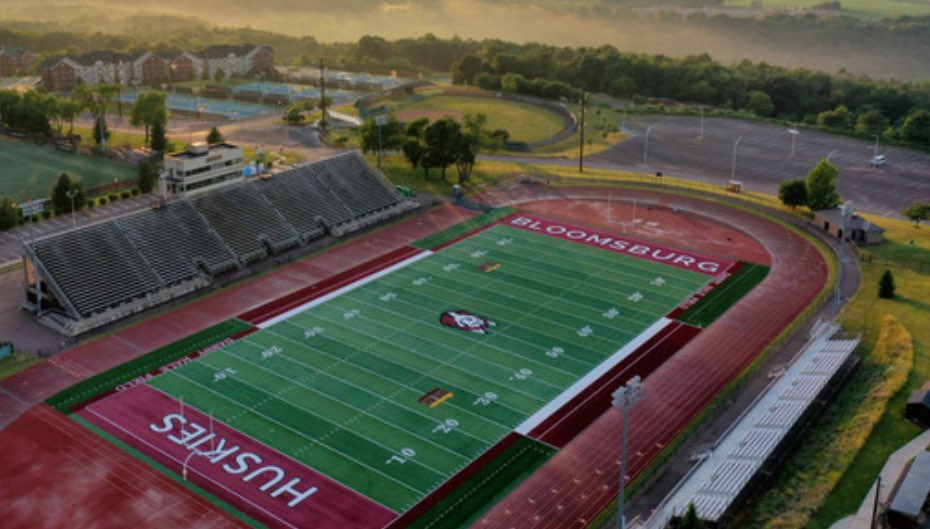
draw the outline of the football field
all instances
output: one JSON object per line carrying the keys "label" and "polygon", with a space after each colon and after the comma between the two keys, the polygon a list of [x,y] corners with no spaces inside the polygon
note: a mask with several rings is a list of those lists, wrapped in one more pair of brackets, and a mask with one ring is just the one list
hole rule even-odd
{"label": "football field", "polygon": [[[214,464],[225,458],[212,422],[243,434],[394,513],[403,513],[513,431],[526,435],[565,402],[668,323],[666,315],[711,281],[718,268],[695,270],[693,258],[683,257],[670,267],[674,253],[660,248],[638,253],[632,243],[624,246],[577,230],[560,232],[561,237],[500,223],[435,252],[427,252],[262,324],[260,330],[149,381],[147,386],[182,403],[178,416],[146,420],[150,431],[178,429],[188,451],[184,467],[196,455]],[[225,469],[275,496],[279,480],[260,476],[259,456],[250,462],[240,453],[241,460],[227,459]],[[116,412],[92,404],[91,413],[114,425]],[[194,409],[200,414],[199,431],[183,428]],[[299,497],[292,489],[286,499]]]}

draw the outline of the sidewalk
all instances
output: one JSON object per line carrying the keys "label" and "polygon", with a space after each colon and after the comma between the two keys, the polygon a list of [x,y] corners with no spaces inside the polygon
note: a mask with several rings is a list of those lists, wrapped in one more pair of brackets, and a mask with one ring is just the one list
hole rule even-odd
{"label": "sidewalk", "polygon": [[[930,430],[926,430],[890,456],[880,474],[882,484],[879,499],[880,504],[889,504],[892,490],[906,464],[919,453],[926,450],[930,442]],[[870,529],[870,522],[874,504],[875,491],[877,479],[863,500],[861,505],[856,514],[845,517],[832,525],[830,529]]]}

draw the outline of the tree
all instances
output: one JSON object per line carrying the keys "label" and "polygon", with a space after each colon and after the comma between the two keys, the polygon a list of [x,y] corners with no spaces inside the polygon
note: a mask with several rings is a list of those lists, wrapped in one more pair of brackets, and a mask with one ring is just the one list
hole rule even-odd
{"label": "tree", "polygon": [[424,117],[407,123],[404,133],[404,138],[402,148],[405,157],[414,169],[418,167],[423,168],[425,178],[429,179],[429,170],[432,165],[427,155],[427,147],[425,143],[424,136],[425,129],[429,124],[429,119]]}
{"label": "tree", "polygon": [[807,182],[803,179],[784,180],[780,185],[778,193],[778,197],[784,205],[794,208],[808,204],[807,187]]}
{"label": "tree", "polygon": [[459,61],[453,64],[451,72],[453,84],[459,84],[474,85],[477,75],[485,71],[485,67],[480,58],[473,55],[468,55]]}
{"label": "tree", "polygon": [[374,119],[368,119],[359,127],[360,145],[363,152],[377,152],[379,147],[379,133],[380,135],[380,145],[383,150],[398,150],[402,148],[404,142],[403,125],[391,116],[384,124],[379,127]]}
{"label": "tree", "polygon": [[86,201],[86,197],[81,182],[76,180],[72,180],[70,175],[66,172],[61,174],[52,190],[51,200],[54,211],[58,214],[69,213],[72,209],[72,198],[67,195],[76,191],[73,202],[75,212],[82,209]]}
{"label": "tree", "polygon": [[688,504],[687,510],[679,523],[677,527],[680,529],[701,529],[703,526],[703,522],[698,516],[694,502]]}
{"label": "tree", "polygon": [[154,165],[148,161],[143,161],[139,166],[137,182],[137,186],[142,193],[147,193],[152,191],[158,179],[158,171],[155,165]]}
{"label": "tree", "polygon": [[807,205],[812,211],[816,211],[828,209],[838,206],[840,202],[840,198],[836,190],[836,178],[839,170],[832,164],[824,159],[819,162],[809,173],[807,177]]}
{"label": "tree", "polygon": [[772,115],[774,111],[774,105],[770,96],[765,92],[754,90],[747,93],[748,98],[745,109],[761,117],[768,117]]}
{"label": "tree", "polygon": [[930,112],[923,110],[919,110],[907,116],[901,128],[901,135],[904,140],[923,143],[930,143]]}
{"label": "tree", "polygon": [[216,126],[213,126],[209,132],[206,138],[206,142],[209,144],[214,144],[222,142],[226,140]]}
{"label": "tree", "polygon": [[849,128],[852,118],[851,114],[846,106],[841,105],[832,110],[827,110],[820,113],[817,118],[819,126],[827,128],[844,129]]}
{"label": "tree", "polygon": [[108,140],[111,135],[106,124],[103,117],[99,115],[95,117],[95,122],[93,132],[93,136],[95,144],[99,146],[103,144],[104,140]]}
{"label": "tree", "polygon": [[152,124],[150,145],[152,150],[160,153],[164,153],[168,145],[165,127],[165,123],[161,121],[157,121]]}
{"label": "tree", "polygon": [[8,197],[3,197],[0,201],[0,230],[4,230],[15,227],[20,217],[20,211],[16,206],[12,198]]}
{"label": "tree", "polygon": [[891,299],[895,297],[895,283],[894,278],[890,270],[886,269],[880,279],[878,297],[885,299]]}
{"label": "tree", "polygon": [[855,128],[856,132],[870,136],[881,135],[889,126],[889,119],[883,115],[881,111],[873,109],[859,114]]}
{"label": "tree", "polygon": [[427,153],[432,165],[440,167],[440,175],[444,180],[446,175],[446,168],[451,164],[455,163],[464,141],[459,123],[450,117],[444,117],[430,124],[424,131],[424,140],[428,149]]}
{"label": "tree", "polygon": [[226,76],[226,75],[225,71],[221,68],[217,68],[214,75],[214,79],[217,83],[218,82],[222,81]]}
{"label": "tree", "polygon": [[145,138],[144,143],[148,145],[150,141],[150,129],[157,122],[161,122],[163,126],[167,120],[167,110],[165,94],[154,92],[148,92],[140,94],[133,105],[130,117],[130,123],[134,126],[144,126]]}
{"label": "tree", "polygon": [[919,228],[921,219],[925,221],[930,219],[930,203],[927,203],[919,201],[915,201],[911,206],[901,212],[906,217],[915,222],[915,227]]}

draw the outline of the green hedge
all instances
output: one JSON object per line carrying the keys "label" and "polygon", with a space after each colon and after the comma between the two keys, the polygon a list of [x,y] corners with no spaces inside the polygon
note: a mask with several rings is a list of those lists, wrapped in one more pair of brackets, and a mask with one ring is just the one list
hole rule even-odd
{"label": "green hedge", "polygon": [[159,367],[189,355],[245,330],[252,326],[238,319],[230,319],[179,340],[149,353],[80,382],[49,398],[46,403],[64,413],[68,413],[72,407],[147,373],[151,372]]}

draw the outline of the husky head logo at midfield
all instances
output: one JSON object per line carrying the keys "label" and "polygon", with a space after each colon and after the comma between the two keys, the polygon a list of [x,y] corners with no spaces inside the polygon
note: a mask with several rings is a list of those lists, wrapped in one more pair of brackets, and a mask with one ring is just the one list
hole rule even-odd
{"label": "husky head logo at midfield", "polygon": [[463,310],[451,310],[443,313],[440,317],[440,321],[443,325],[465,331],[473,332],[486,335],[488,327],[496,327],[496,323],[485,318]]}

